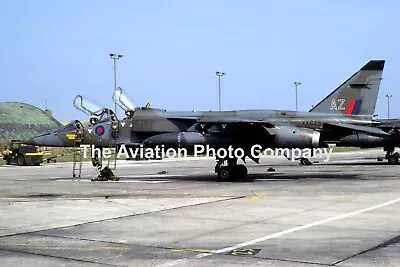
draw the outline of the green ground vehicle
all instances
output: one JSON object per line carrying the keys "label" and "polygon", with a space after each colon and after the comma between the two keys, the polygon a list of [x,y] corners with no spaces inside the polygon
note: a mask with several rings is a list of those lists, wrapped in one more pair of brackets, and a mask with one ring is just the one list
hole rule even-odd
{"label": "green ground vehicle", "polygon": [[8,151],[6,152],[0,152],[3,154],[3,158],[6,162],[7,165],[15,164],[21,166],[33,165],[36,166],[40,165],[43,161],[43,153],[39,151],[37,147],[32,145],[25,145],[16,140],[13,140]]}

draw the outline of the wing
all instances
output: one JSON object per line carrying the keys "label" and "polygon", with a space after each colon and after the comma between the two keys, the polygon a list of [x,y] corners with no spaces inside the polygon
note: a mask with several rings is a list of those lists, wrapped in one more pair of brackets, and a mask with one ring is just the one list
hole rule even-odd
{"label": "wing", "polygon": [[[190,129],[191,131],[210,132],[218,132],[222,131],[226,133],[229,133],[241,138],[245,136],[249,138],[257,136],[272,136],[276,134],[276,128],[281,125],[276,125],[272,122],[267,120],[258,120],[233,117],[219,117],[217,118],[190,118],[194,123]],[[373,136],[381,137],[390,135],[390,134],[377,127],[364,126],[337,122],[338,123],[330,123],[328,122],[323,124],[323,129],[314,129],[317,131],[330,131],[337,140],[344,136],[351,134],[355,132],[364,133]],[[183,117],[178,119],[184,119]]]}
{"label": "wing", "polygon": [[374,127],[356,125],[352,124],[340,123],[324,123],[324,129],[329,128],[331,128],[341,130],[345,130],[349,131],[354,132],[354,131],[363,133],[374,136],[381,137],[390,135],[390,134],[378,128]]}
{"label": "wing", "polygon": [[241,118],[233,117],[217,117],[213,118],[191,117],[168,117],[168,119],[177,123],[185,123],[191,125],[186,131],[211,132],[223,132],[235,135],[241,135],[245,134],[248,135],[269,134],[268,129],[276,126],[269,121],[263,120],[257,120]]}
{"label": "wing", "polygon": [[376,127],[387,130],[394,129],[399,129],[400,127],[400,119],[383,119],[379,120],[379,122],[380,124]]}
{"label": "wing", "polygon": [[[350,124],[342,123],[324,123],[325,128],[329,127],[333,128],[337,128],[337,130],[354,131],[363,133],[378,137],[390,135],[386,132],[376,127],[363,126],[359,125]],[[256,120],[237,118],[218,118],[214,119],[198,119],[198,123],[209,124],[244,124],[242,125],[249,124],[259,124],[263,126],[263,128],[273,128],[276,126],[270,122],[261,120]]]}
{"label": "wing", "polygon": [[199,123],[208,124],[253,124],[259,124],[269,128],[272,128],[276,126],[267,121],[263,120],[256,120],[239,118],[231,117],[224,117],[222,118],[211,118],[203,119],[201,118],[197,119],[198,124]]}

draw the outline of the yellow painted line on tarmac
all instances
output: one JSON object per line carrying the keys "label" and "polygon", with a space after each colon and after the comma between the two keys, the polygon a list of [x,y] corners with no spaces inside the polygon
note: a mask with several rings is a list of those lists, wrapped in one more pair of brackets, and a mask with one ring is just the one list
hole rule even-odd
{"label": "yellow painted line on tarmac", "polygon": [[212,251],[213,250],[203,249],[172,249],[169,251],[176,252],[188,252],[203,253],[211,253]]}
{"label": "yellow painted line on tarmac", "polygon": [[255,193],[255,195],[248,199],[251,201],[254,201],[259,199],[265,196],[267,194],[265,193]]}
{"label": "yellow painted line on tarmac", "polygon": [[266,196],[266,193],[262,192],[260,193],[254,193],[254,195],[250,197],[242,199],[240,199],[238,200],[244,202],[251,201],[255,201],[260,199],[261,198]]}

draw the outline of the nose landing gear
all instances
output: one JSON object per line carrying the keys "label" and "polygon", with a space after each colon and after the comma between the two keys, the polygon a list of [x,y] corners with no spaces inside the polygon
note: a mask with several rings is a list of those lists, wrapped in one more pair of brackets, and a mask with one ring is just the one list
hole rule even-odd
{"label": "nose landing gear", "polygon": [[98,156],[98,154],[96,153],[94,158],[92,158],[92,165],[97,168],[100,174],[95,178],[92,178],[91,181],[118,181],[119,179],[119,178],[115,176],[111,169],[107,166],[106,165],[103,169],[102,167],[102,163]]}
{"label": "nose landing gear", "polygon": [[[215,167],[215,171],[217,174],[218,181],[231,181],[235,179],[244,179],[247,177],[248,171],[246,166],[242,164],[237,164],[237,159],[235,158],[226,158],[224,159],[217,159],[217,163]],[[228,162],[226,166],[224,166],[224,161]]]}
{"label": "nose landing gear", "polygon": [[387,159],[389,164],[391,165],[395,165],[399,164],[399,160],[400,154],[397,152],[394,153],[394,148],[392,147],[390,148],[384,148],[384,149],[386,152],[385,158]]}

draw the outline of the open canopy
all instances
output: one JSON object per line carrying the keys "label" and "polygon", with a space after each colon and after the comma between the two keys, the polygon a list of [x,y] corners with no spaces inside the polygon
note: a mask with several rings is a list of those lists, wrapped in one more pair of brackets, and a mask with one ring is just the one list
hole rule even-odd
{"label": "open canopy", "polygon": [[101,115],[101,114],[105,108],[100,106],[100,105],[89,99],[80,95],[77,95],[74,100],[73,103],[74,107],[81,111],[90,116],[97,116]]}
{"label": "open canopy", "polygon": [[131,100],[126,93],[122,88],[118,87],[115,91],[113,95],[113,100],[119,107],[125,111],[131,110],[135,110],[136,109],[136,105]]}

